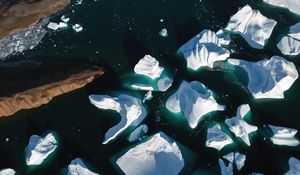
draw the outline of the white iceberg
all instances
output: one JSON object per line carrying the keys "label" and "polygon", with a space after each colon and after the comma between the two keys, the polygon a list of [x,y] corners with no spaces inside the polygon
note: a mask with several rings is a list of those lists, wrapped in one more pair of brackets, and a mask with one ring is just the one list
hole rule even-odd
{"label": "white iceberg", "polygon": [[141,125],[132,132],[127,139],[129,142],[133,142],[137,141],[140,137],[144,136],[148,131],[148,126],[146,124],[142,124],[144,125]]}
{"label": "white iceberg", "polygon": [[59,25],[59,28],[64,28],[68,27],[68,24],[64,22],[61,22],[57,25]]}
{"label": "white iceberg", "polygon": [[77,24],[76,24],[72,26],[73,30],[75,30],[76,32],[80,32],[84,29],[83,28],[81,25]]}
{"label": "white iceberg", "polygon": [[184,160],[182,156],[181,152],[176,142],[175,142],[162,132],[150,137],[147,141],[141,143],[135,147],[130,149],[116,161],[117,164],[124,173],[128,175],[176,175],[180,173],[184,166]]}
{"label": "white iceberg", "polygon": [[149,55],[145,55],[135,66],[134,68],[134,72],[137,74],[143,75],[148,77],[154,80],[155,79],[159,77],[160,77],[161,73],[163,72],[164,68],[159,66],[159,62],[153,57]]}
{"label": "white iceberg", "polygon": [[68,167],[68,175],[100,175],[89,170],[82,160],[79,158],[75,158],[77,159],[72,160],[70,165]]}
{"label": "white iceberg", "polygon": [[154,89],[151,85],[145,84],[133,84],[132,83],[131,88],[139,90],[149,91],[153,91]]}
{"label": "white iceberg", "polygon": [[54,30],[60,29],[59,28],[59,24],[54,22],[50,22],[47,26],[47,28]]}
{"label": "white iceberg", "polygon": [[207,114],[214,111],[219,111],[224,110],[224,106],[219,105],[214,98],[211,90],[207,89],[204,85],[199,82],[195,81],[189,83],[185,81],[183,81],[180,86],[178,90],[172,95],[169,98],[166,103],[166,105],[167,109],[174,113],[178,113],[181,112],[188,122],[191,128],[195,128],[202,117]]}
{"label": "white iceberg", "polygon": [[246,105],[242,105],[238,108],[237,113],[237,114],[234,118],[226,119],[225,122],[228,126],[231,131],[232,132],[236,135],[234,136],[241,138],[248,146],[252,145],[250,143],[249,137],[248,135],[253,132],[256,131],[257,131],[257,127],[249,124],[244,120],[244,118],[249,111],[250,113],[250,108],[248,104]]}
{"label": "white iceberg", "polygon": [[289,11],[294,13],[300,15],[300,1],[298,0],[263,0],[264,2],[274,6],[277,6],[288,9]]}
{"label": "white iceberg", "polygon": [[229,163],[229,164],[227,167],[222,159],[221,159],[219,159],[219,164],[221,171],[221,175],[233,175],[233,167],[232,163]]}
{"label": "white iceberg", "polygon": [[137,126],[143,121],[147,114],[147,112],[145,108],[142,104],[141,100],[138,99],[132,96],[126,95],[127,94],[122,94],[117,97],[112,97],[105,95],[91,95],[89,96],[90,102],[98,108],[108,110],[112,110],[120,114],[121,118],[121,121],[116,125],[108,130],[105,135],[105,140],[104,138],[103,144],[105,144],[109,142],[115,138],[130,126]]}
{"label": "white iceberg", "polygon": [[50,133],[45,136],[46,137],[41,137],[37,135],[32,135],[30,138],[30,140],[28,145],[26,148],[26,153],[25,158],[27,166],[28,165],[38,165],[42,164],[45,159],[52,153],[55,151],[58,145],[58,143],[53,133]]}
{"label": "white iceberg", "polygon": [[168,77],[164,77],[164,78],[159,79],[157,83],[158,90],[162,92],[164,92],[168,90],[172,85],[173,81],[172,79]]}
{"label": "white iceberg", "polygon": [[159,35],[165,38],[168,37],[168,32],[166,28],[162,29],[159,33]]}
{"label": "white iceberg", "polygon": [[228,154],[223,156],[223,158],[227,160],[232,163],[234,162],[234,153],[232,152]]}
{"label": "white iceberg", "polygon": [[224,133],[221,129],[221,126],[218,124],[213,127],[208,129],[207,134],[207,139],[206,143],[205,143],[207,147],[216,148],[214,149],[220,150],[226,146],[230,144],[235,143],[233,141],[228,134]]}
{"label": "white iceberg", "polygon": [[258,49],[262,49],[264,46],[265,40],[269,39],[274,28],[277,22],[271,19],[269,19],[262,15],[258,10],[254,10],[248,5],[247,5],[242,8],[234,15],[231,18],[228,23],[226,28],[225,29],[234,33],[237,34],[241,35],[248,43],[251,47]]}
{"label": "white iceberg", "polygon": [[244,154],[236,153],[235,154],[235,163],[238,170],[239,171],[243,168],[246,160],[246,156]]}
{"label": "white iceberg", "polygon": [[289,160],[289,166],[290,168],[288,172],[283,175],[300,175],[300,161],[297,159],[293,157],[292,156]]}
{"label": "white iceberg", "polygon": [[8,168],[6,169],[4,169],[0,170],[0,175],[15,175],[16,174],[15,170]]}
{"label": "white iceberg", "polygon": [[273,136],[271,138],[272,143],[278,145],[294,146],[298,146],[299,144],[299,140],[296,139],[295,136],[297,134],[297,130],[296,129],[292,129],[288,128],[275,126],[269,125],[268,125],[272,131],[273,132]]}
{"label": "white iceberg", "polygon": [[[215,63],[213,62],[226,60],[230,55],[230,52],[226,49],[222,47],[222,44],[227,44],[229,43],[223,39],[225,38],[219,38],[216,34],[215,32],[205,29],[200,33],[179,48],[179,53],[180,51],[183,55],[187,63],[187,67],[193,70],[198,70],[199,68],[206,67],[213,68]],[[223,32],[219,32],[220,35]]]}
{"label": "white iceberg", "polygon": [[70,19],[71,18],[67,18],[64,14],[62,17],[61,15],[61,21],[65,22],[63,23],[68,23]]}
{"label": "white iceberg", "polygon": [[282,54],[287,55],[289,55],[293,56],[298,55],[300,52],[300,23],[298,23],[290,27],[289,33],[281,39],[277,45],[278,49],[280,50]]}
{"label": "white iceberg", "polygon": [[151,100],[153,97],[151,89],[150,91],[148,91],[145,95],[143,99],[143,103],[148,100]]}
{"label": "white iceberg", "polygon": [[280,99],[284,98],[284,92],[290,88],[298,77],[298,73],[296,68],[293,63],[288,61],[281,57],[277,56],[273,56],[270,60],[264,60],[256,62],[249,62],[244,60],[232,59],[227,59],[230,64],[239,66],[247,72],[249,81],[248,84],[248,89],[254,98],[258,99],[265,98],[271,98]]}

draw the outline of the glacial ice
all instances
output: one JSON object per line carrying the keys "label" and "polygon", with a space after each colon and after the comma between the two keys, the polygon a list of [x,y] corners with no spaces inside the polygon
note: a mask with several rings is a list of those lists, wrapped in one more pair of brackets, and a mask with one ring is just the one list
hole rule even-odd
{"label": "glacial ice", "polygon": [[290,168],[288,172],[287,172],[283,175],[300,175],[300,161],[294,157],[291,157],[289,160],[289,168]]}
{"label": "glacial ice", "polygon": [[272,32],[277,22],[272,19],[269,19],[262,15],[258,10],[254,10],[248,5],[247,5],[242,8],[234,15],[231,18],[228,23],[226,28],[225,29],[234,33],[237,34],[241,35],[248,43],[251,47],[258,49],[263,49],[265,41],[270,38]]}
{"label": "glacial ice", "polygon": [[135,65],[134,70],[134,71],[136,74],[140,74],[148,77],[154,80],[155,79],[159,77],[160,77],[161,73],[163,72],[164,68],[159,66],[159,62],[153,57],[149,55],[146,55]]}
{"label": "glacial ice", "polygon": [[300,1],[298,0],[263,0],[264,2],[274,6],[277,6],[288,9],[289,11],[297,14],[300,15]]}
{"label": "glacial ice", "polygon": [[233,141],[228,134],[224,133],[221,129],[221,126],[218,124],[213,127],[208,129],[207,133],[207,137],[206,146],[209,147],[214,148],[220,151],[221,149],[227,145],[234,143]]}
{"label": "glacial ice", "polygon": [[272,131],[273,132],[273,136],[271,138],[271,142],[272,140],[273,144],[279,145],[294,146],[298,146],[299,144],[299,140],[296,139],[295,136],[296,135],[298,131],[296,129],[292,129],[288,128],[275,126],[269,125],[268,125]]}
{"label": "glacial ice", "polygon": [[72,160],[70,165],[68,167],[68,175],[98,175],[98,174],[93,172],[89,170],[85,164],[80,158],[75,158],[77,159]]}
{"label": "glacial ice", "polygon": [[204,85],[199,82],[195,81],[189,83],[185,81],[183,81],[180,86],[178,90],[172,95],[169,98],[166,103],[166,105],[167,109],[174,113],[178,113],[181,112],[184,116],[188,122],[191,128],[195,128],[202,117],[207,114],[214,111],[219,111],[224,110],[224,106],[219,105],[214,98],[211,90],[207,89]]}
{"label": "glacial ice", "polygon": [[42,164],[45,159],[52,153],[54,152],[58,145],[58,143],[53,133],[50,133],[45,136],[46,137],[41,137],[37,135],[32,135],[30,138],[30,140],[25,152],[26,152],[25,158],[26,160],[26,164],[29,165],[38,165]]}
{"label": "glacial ice", "polygon": [[221,171],[221,175],[233,175],[233,167],[232,163],[229,163],[229,164],[227,167],[222,159],[221,159],[219,159],[219,164]]}
{"label": "glacial ice", "polygon": [[[230,52],[226,49],[221,46],[223,45],[227,45],[230,43],[229,42],[220,37],[220,39],[218,36],[215,32],[205,29],[182,46],[179,48],[179,52],[182,53],[185,58],[187,63],[187,67],[191,69],[196,71],[200,68],[205,67],[213,68],[215,63],[213,62],[226,60],[230,55]],[[219,31],[218,33],[220,36],[224,34],[223,33]]]}
{"label": "glacial ice", "polygon": [[244,105],[241,105],[238,109],[237,114],[234,118],[226,119],[225,122],[228,126],[232,133],[233,132],[237,138],[238,137],[240,137],[248,146],[252,145],[250,143],[249,137],[248,135],[253,132],[257,130],[257,127],[249,124],[244,120],[245,115],[249,112],[250,112],[250,108],[248,104]]}
{"label": "glacial ice", "polygon": [[98,108],[106,110],[112,110],[120,114],[121,118],[121,121],[116,125],[108,130],[105,135],[105,140],[104,138],[103,144],[106,144],[117,137],[120,134],[130,126],[135,125],[133,126],[138,125],[143,121],[147,114],[147,112],[141,101],[135,97],[129,95],[123,94],[122,94],[117,97],[112,97],[105,95],[91,95],[89,96],[90,102]]}
{"label": "glacial ice", "polygon": [[16,174],[15,170],[8,168],[6,169],[4,169],[0,170],[0,175],[15,175]]}
{"label": "glacial ice", "polygon": [[264,60],[256,62],[249,62],[244,60],[232,59],[227,59],[230,64],[239,66],[247,72],[249,81],[248,84],[248,89],[254,98],[258,99],[265,98],[271,98],[280,99],[284,98],[284,92],[290,88],[298,77],[298,73],[296,68],[293,63],[288,61],[281,57],[277,56],[273,56],[270,60]]}
{"label": "glacial ice", "polygon": [[125,154],[118,158],[116,163],[125,174],[132,175],[176,175],[180,173],[184,166],[184,160],[182,156],[181,152],[176,142],[171,139],[166,135],[162,132],[160,132],[152,136],[145,141],[143,141],[135,147],[128,150]]}
{"label": "glacial ice", "polygon": [[142,124],[144,125],[141,125],[132,132],[127,139],[129,142],[133,142],[137,141],[137,140],[148,132],[148,126],[146,124]]}
{"label": "glacial ice", "polygon": [[282,54],[287,55],[292,55],[290,56],[298,55],[300,52],[300,23],[298,23],[290,27],[289,33],[285,36],[282,37],[282,38],[277,45],[278,49],[280,50]]}

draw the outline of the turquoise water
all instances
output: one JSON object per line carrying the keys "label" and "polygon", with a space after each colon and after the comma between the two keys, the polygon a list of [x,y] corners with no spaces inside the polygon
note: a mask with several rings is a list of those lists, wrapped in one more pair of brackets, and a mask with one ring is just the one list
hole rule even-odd
{"label": "turquoise water", "polygon": [[[107,71],[105,75],[84,88],[56,98],[49,104],[36,109],[19,112],[11,117],[0,119],[0,167],[11,167],[21,174],[51,175],[60,173],[63,168],[67,167],[71,160],[79,157],[88,162],[98,172],[108,175],[118,174],[113,165],[111,159],[115,154],[131,146],[126,140],[126,133],[108,145],[102,145],[105,132],[119,121],[118,115],[108,111],[99,110],[90,104],[88,98],[88,94],[108,94],[118,91],[126,91],[141,97],[145,94],[127,89],[125,80],[132,81],[132,73],[134,65],[146,54],[150,54],[158,59],[167,69],[170,75],[174,77],[174,84],[168,92],[161,93],[153,92],[154,98],[146,103],[150,113],[144,122],[149,126],[149,136],[161,130],[195,153],[197,158],[193,165],[188,166],[184,174],[190,174],[195,170],[209,174],[218,174],[218,153],[214,150],[205,147],[207,127],[214,122],[223,122],[226,118],[234,115],[238,106],[248,102],[252,111],[252,123],[262,129],[264,124],[280,125],[300,130],[300,112],[298,108],[300,104],[300,80],[296,81],[290,90],[286,92],[284,100],[253,100],[245,90],[246,84],[243,83],[247,77],[242,71],[239,77],[234,77],[232,70],[224,71],[224,65],[220,64],[218,70],[210,70],[204,69],[197,72],[191,72],[187,70],[185,61],[177,54],[177,50],[180,46],[202,30],[206,28],[216,31],[226,25],[231,15],[248,2],[252,7],[258,9],[266,16],[275,19],[278,23],[264,50],[251,49],[241,37],[231,36],[234,42],[230,46],[235,52],[232,57],[255,61],[281,53],[275,47],[280,35],[287,31],[288,26],[300,21],[300,17],[290,14],[285,10],[264,5],[261,1],[257,0],[248,1],[244,0],[148,0],[129,0],[125,1],[113,0],[103,0],[93,1],[83,0],[83,5],[78,5],[74,2],[62,12],[50,19],[58,22],[62,14],[71,18],[71,23],[78,23],[83,26],[84,30],[77,34],[71,29],[53,32],[49,32],[40,45],[34,49],[8,59],[7,62],[18,60],[26,60],[51,61],[62,60],[67,62],[88,63],[101,66]],[[218,102],[227,106],[227,110],[206,116],[194,130],[190,129],[186,121],[179,116],[172,114],[166,110],[164,104],[166,100],[178,87],[182,80],[199,80],[216,93]],[[243,153],[247,154],[246,164],[240,174],[247,174],[251,172],[259,172],[269,175],[283,174],[288,168],[287,160],[291,155],[300,159],[300,147],[291,148],[275,146],[265,140],[262,132],[257,132],[252,138],[252,145],[249,149],[245,146],[235,146],[224,149],[224,153],[237,148]],[[56,153],[48,159],[44,165],[30,169],[25,166],[24,151],[29,139],[32,134],[41,134],[49,130],[55,130],[60,137],[60,145]],[[167,28],[170,35],[166,38],[160,37],[158,33],[163,28]],[[299,70],[300,62],[298,57],[284,57],[294,62]]]}

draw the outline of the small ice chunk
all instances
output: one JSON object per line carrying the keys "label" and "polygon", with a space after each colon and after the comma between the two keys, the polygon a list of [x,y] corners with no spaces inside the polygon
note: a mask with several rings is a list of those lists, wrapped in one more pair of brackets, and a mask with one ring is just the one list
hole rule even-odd
{"label": "small ice chunk", "polygon": [[258,10],[254,10],[248,5],[247,5],[242,8],[234,15],[232,16],[225,29],[234,33],[237,34],[241,35],[248,43],[251,47],[258,49],[263,49],[265,42],[265,41],[269,39],[274,28],[277,22],[273,19],[269,19],[262,15]]}
{"label": "small ice chunk", "polygon": [[155,79],[159,77],[160,77],[161,73],[163,72],[164,68],[159,66],[159,62],[153,57],[149,55],[145,55],[142,59],[140,59],[138,63],[135,65],[134,70],[136,74],[140,74],[149,77],[154,80]]}
{"label": "small ice chunk", "polygon": [[289,11],[294,13],[300,15],[300,1],[298,0],[263,0],[264,2],[274,6],[276,6],[288,9]]}
{"label": "small ice chunk", "polygon": [[188,122],[191,128],[195,128],[202,117],[207,114],[214,111],[220,111],[224,110],[224,106],[219,105],[214,98],[213,95],[212,91],[208,89],[202,84],[200,82],[194,81],[190,83],[183,81],[180,86],[178,90],[172,95],[169,98],[166,103],[166,105],[167,109],[174,113],[178,113],[181,112],[184,116]]}
{"label": "small ice chunk", "polygon": [[134,142],[136,141],[148,132],[148,126],[146,124],[142,124],[144,125],[141,125],[132,132],[127,139],[129,142]]}
{"label": "small ice chunk", "polygon": [[289,160],[289,168],[290,168],[288,172],[283,175],[300,175],[300,161],[297,159],[293,157],[292,156]]}
{"label": "small ice chunk", "polygon": [[166,28],[162,29],[159,33],[159,35],[165,38],[168,37],[168,32]]}
{"label": "small ice chunk", "polygon": [[154,89],[151,85],[143,84],[132,84],[131,87],[132,88],[140,90],[149,91],[153,91]]}
{"label": "small ice chunk", "polygon": [[68,27],[68,24],[63,22],[60,22],[59,24],[59,28],[64,28]]}
{"label": "small ice chunk", "polygon": [[120,134],[130,126],[137,126],[143,121],[147,114],[147,112],[141,101],[135,97],[128,95],[124,94],[121,94],[117,96],[119,97],[112,97],[105,95],[91,95],[89,96],[90,102],[98,108],[102,109],[111,110],[112,110],[120,114],[121,117],[121,121],[116,125],[108,130],[105,135],[105,140],[104,138],[103,144],[106,144],[117,137]]}
{"label": "small ice chunk", "polygon": [[63,23],[68,23],[70,19],[71,18],[67,18],[64,14],[62,17],[61,15],[61,21],[65,22]]}
{"label": "small ice chunk", "polygon": [[0,170],[0,175],[15,175],[16,174],[15,170],[8,168],[6,169],[4,169]]}
{"label": "small ice chunk", "polygon": [[153,98],[152,91],[148,91],[145,95],[143,99],[143,103],[148,100],[151,100]]}
{"label": "small ice chunk", "polygon": [[223,156],[223,158],[227,160],[232,163],[234,162],[234,153],[232,152],[228,154]]}
{"label": "small ice chunk", "polygon": [[163,78],[159,80],[158,80],[157,84],[158,90],[164,92],[168,90],[172,85],[173,81],[172,79],[168,77],[165,77]]}
{"label": "small ice chunk", "polygon": [[60,27],[58,23],[52,22],[50,22],[47,26],[47,28],[54,30],[60,29],[58,28]]}
{"label": "small ice chunk", "polygon": [[233,175],[233,167],[232,163],[229,163],[229,164],[227,167],[222,159],[221,159],[219,159],[219,163],[221,172],[221,175]]}
{"label": "small ice chunk", "polygon": [[239,171],[243,168],[246,160],[246,156],[244,154],[236,153],[235,154],[235,163],[238,170]]}
{"label": "small ice chunk", "polygon": [[166,135],[162,131],[152,136],[145,141],[144,141],[133,148],[129,149],[125,154],[118,158],[116,163],[125,174],[132,175],[176,175],[180,173],[184,166],[184,160],[182,156],[181,152],[176,142],[171,139]]}
{"label": "small ice chunk", "polygon": [[77,24],[76,24],[71,27],[77,32],[81,32],[83,29],[83,27],[81,25]]}
{"label": "small ice chunk", "polygon": [[294,146],[298,146],[299,144],[299,140],[296,139],[295,136],[297,134],[297,130],[296,129],[292,129],[288,128],[275,126],[269,125],[268,125],[272,131],[274,135],[271,138],[271,142],[272,140],[273,144],[279,145]]}
{"label": "small ice chunk", "polygon": [[282,37],[282,38],[277,45],[278,49],[280,50],[282,54],[287,55],[294,56],[299,54],[300,52],[300,23],[298,23],[290,27],[290,31],[289,32],[286,36]]}
{"label": "small ice chunk", "polygon": [[218,124],[213,127],[208,129],[207,134],[207,139],[206,143],[205,143],[207,147],[215,148],[216,149],[220,151],[222,148],[230,144],[234,143],[233,141],[228,134],[224,133],[221,129],[221,126]]}
{"label": "small ice chunk", "polygon": [[58,145],[58,143],[53,133],[50,133],[45,136],[46,137],[41,137],[37,135],[32,135],[30,138],[30,140],[25,152],[26,152],[25,158],[26,160],[26,164],[29,165],[38,165],[42,164],[45,159],[52,153],[54,152]]}
{"label": "small ice chunk", "polygon": [[249,62],[244,60],[232,59],[228,59],[228,63],[239,66],[247,72],[249,81],[248,84],[248,89],[255,99],[267,98],[271,98],[280,99],[284,98],[284,92],[290,88],[298,77],[298,73],[294,63],[288,61],[281,57],[277,56],[273,56],[271,59],[267,60],[267,59],[256,62]]}
{"label": "small ice chunk", "polygon": [[72,160],[70,165],[68,167],[68,175],[100,175],[89,170],[85,164],[80,158],[75,158],[77,159]]}

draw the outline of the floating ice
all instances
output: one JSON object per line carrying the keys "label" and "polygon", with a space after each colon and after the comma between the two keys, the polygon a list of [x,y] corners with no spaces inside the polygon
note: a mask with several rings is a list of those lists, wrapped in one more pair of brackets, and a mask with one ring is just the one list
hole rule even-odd
{"label": "floating ice", "polygon": [[30,140],[28,145],[26,148],[26,156],[25,154],[26,164],[29,165],[37,165],[42,164],[45,159],[53,152],[54,152],[57,147],[58,143],[53,133],[50,133],[45,136],[46,137],[41,137],[36,135],[32,135],[30,138]]}
{"label": "floating ice", "polygon": [[269,125],[268,125],[272,131],[274,135],[271,138],[271,142],[272,140],[273,144],[280,145],[292,146],[296,146],[299,145],[299,141],[295,138],[296,133],[297,135],[297,131],[296,129],[292,129],[288,128],[275,126]]}
{"label": "floating ice", "polygon": [[159,33],[159,35],[165,38],[168,37],[168,32],[166,28],[162,29]]}
{"label": "floating ice", "polygon": [[168,77],[164,77],[164,78],[159,79],[157,83],[158,90],[164,92],[168,90],[172,85],[173,81],[172,79]]}
{"label": "floating ice", "polygon": [[238,170],[239,171],[243,168],[246,160],[246,156],[244,154],[236,153],[235,154],[235,163]]}
{"label": "floating ice", "polygon": [[191,128],[195,128],[202,117],[207,114],[214,111],[219,111],[224,110],[224,106],[219,105],[214,98],[211,90],[207,89],[204,85],[199,82],[195,81],[189,83],[185,81],[183,81],[180,86],[178,90],[171,96],[169,98],[166,103],[166,108],[172,112],[177,113],[181,112],[184,116],[188,122]]}
{"label": "floating ice", "polygon": [[59,28],[64,28],[68,27],[67,23],[63,22],[60,22],[59,24]]}
{"label": "floating ice", "polygon": [[184,166],[184,160],[182,156],[181,152],[176,142],[175,142],[162,132],[160,132],[151,137],[145,141],[141,143],[135,147],[130,149],[122,156],[118,159],[116,163],[125,174],[132,175],[176,175],[180,173]]}
{"label": "floating ice", "polygon": [[71,27],[77,32],[81,32],[83,29],[83,27],[81,25],[77,24],[76,24]]}
{"label": "floating ice", "polygon": [[151,85],[143,84],[133,84],[130,86],[134,89],[143,90],[149,91],[153,91],[154,89]]}
{"label": "floating ice", "polygon": [[248,43],[251,47],[258,49],[262,49],[264,46],[265,40],[269,39],[274,28],[277,22],[271,19],[269,19],[262,15],[258,10],[253,10],[248,4],[241,9],[234,15],[231,18],[227,25],[226,30],[233,32],[233,33],[241,35]]}
{"label": "floating ice", "polygon": [[15,175],[16,173],[13,169],[7,168],[9,169],[4,169],[0,170],[0,175]]}
{"label": "floating ice", "polygon": [[298,55],[300,52],[300,23],[298,23],[290,27],[289,34],[288,32],[287,36],[282,37],[282,38],[277,45],[278,49],[283,53],[281,54],[288,55]]}
{"label": "floating ice", "polygon": [[153,98],[152,91],[148,91],[145,95],[143,99],[143,103],[148,100],[151,100]]}
{"label": "floating ice", "polygon": [[[213,68],[215,63],[213,62],[226,60],[230,55],[230,52],[226,49],[222,47],[222,44],[226,45],[230,43],[224,39],[225,37],[220,38],[213,32],[209,30],[205,29],[200,33],[179,48],[179,52],[181,52],[185,58],[187,63],[187,67],[193,70],[197,70],[202,67],[206,67]],[[222,30],[220,33],[220,31],[218,32],[219,36],[223,35]]]}
{"label": "floating ice", "polygon": [[300,161],[297,159],[293,157],[292,156],[289,160],[289,166],[290,168],[288,172],[283,175],[300,175]]}
{"label": "floating ice", "polygon": [[82,160],[79,158],[75,158],[77,159],[72,160],[70,165],[68,167],[68,175],[98,175],[98,174],[93,172],[89,170]]}
{"label": "floating ice", "polygon": [[142,124],[144,125],[141,125],[132,132],[127,139],[129,142],[134,142],[138,140],[141,136],[145,135],[148,131],[148,126],[146,124]]}
{"label": "floating ice", "polygon": [[141,123],[146,116],[147,112],[145,108],[142,104],[141,100],[138,99],[132,96],[126,95],[127,94],[122,94],[117,97],[112,97],[105,95],[91,95],[89,96],[90,102],[98,108],[102,109],[111,110],[112,110],[120,114],[121,118],[121,121],[116,125],[108,130],[105,135],[105,140],[104,138],[103,144],[105,144],[109,142],[114,139],[131,125],[137,125]]}
{"label": "floating ice", "polygon": [[219,159],[219,163],[221,171],[221,175],[233,175],[233,167],[232,163],[228,163],[230,164],[227,166],[225,164],[223,160],[221,159]]}
{"label": "floating ice", "polygon": [[208,129],[207,133],[207,137],[206,146],[209,147],[214,148],[218,150],[220,150],[227,145],[228,145],[233,143],[233,141],[228,134],[224,133],[221,129],[221,126],[218,124],[213,127]]}
{"label": "floating ice", "polygon": [[242,60],[234,59],[228,59],[228,63],[239,66],[247,72],[249,81],[248,84],[248,89],[254,98],[258,99],[265,98],[272,98],[279,99],[284,98],[284,92],[290,88],[298,77],[298,73],[296,68],[293,63],[288,61],[281,57],[277,56],[273,56],[270,60],[264,60],[256,62],[250,62]]}
{"label": "floating ice", "polygon": [[227,160],[232,163],[234,162],[234,153],[232,152],[228,154],[223,156],[223,158]]}
{"label": "floating ice", "polygon": [[55,30],[59,29],[60,26],[58,26],[60,25],[54,22],[51,22],[46,26],[50,29]]}
{"label": "floating ice", "polygon": [[264,2],[274,6],[277,6],[288,9],[290,11],[299,15],[300,15],[300,1],[298,0],[263,0]]}
{"label": "floating ice", "polygon": [[249,124],[244,120],[245,115],[249,112],[250,112],[250,108],[248,104],[246,105],[241,105],[238,109],[236,117],[228,119],[225,120],[225,122],[228,126],[232,133],[233,132],[237,138],[238,137],[240,137],[248,146],[252,145],[250,143],[249,137],[248,135],[253,132],[257,130],[257,127]]}
{"label": "floating ice", "polygon": [[146,55],[135,65],[134,69],[135,73],[147,76],[154,80],[155,79],[159,77],[160,77],[161,73],[163,72],[164,68],[159,66],[159,62],[153,57],[149,55]]}
{"label": "floating ice", "polygon": [[70,18],[65,17],[65,15],[61,16],[61,21],[66,22],[64,23],[68,23],[70,19]]}

